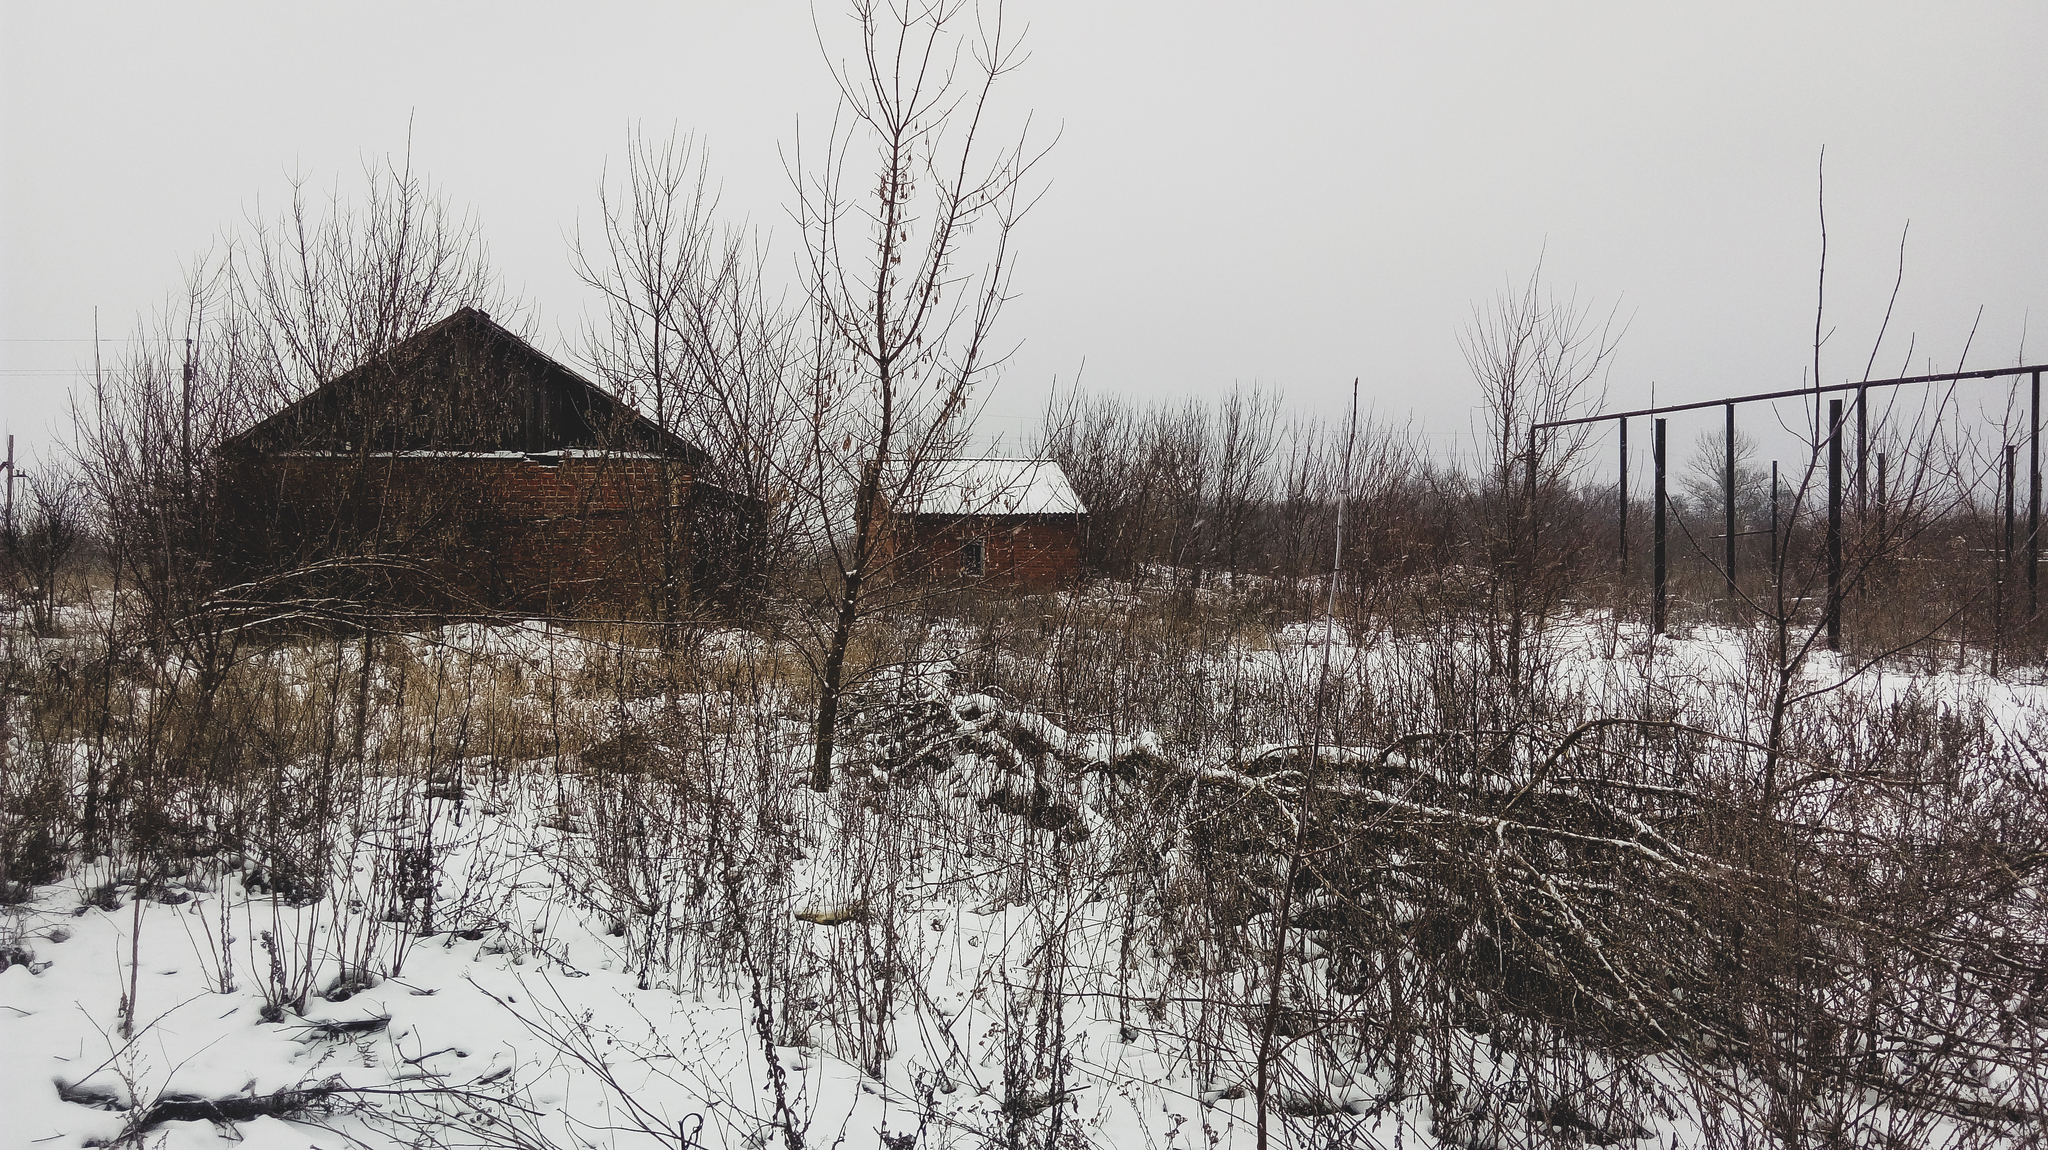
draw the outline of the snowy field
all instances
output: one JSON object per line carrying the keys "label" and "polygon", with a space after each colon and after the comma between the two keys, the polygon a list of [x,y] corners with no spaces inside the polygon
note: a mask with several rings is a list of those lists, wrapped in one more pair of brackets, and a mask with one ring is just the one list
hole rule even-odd
{"label": "snowy field", "polygon": [[[1598,617],[1552,626],[1532,644],[1534,704],[1501,696],[1476,637],[1334,631],[1314,623],[1172,643],[1103,595],[1047,607],[1053,626],[930,621],[901,637],[856,706],[832,793],[806,790],[810,735],[799,676],[771,642],[712,631],[678,663],[622,637],[526,625],[294,643],[247,652],[195,723],[190,667],[130,658],[109,723],[13,713],[9,802],[18,847],[32,794],[77,815],[90,772],[132,807],[92,856],[61,843],[62,871],[16,888],[0,929],[0,1140],[9,1146],[1066,1147],[1645,1145],[1875,1145],[2033,1145],[2043,1137],[2041,978],[2011,972],[2043,954],[2039,809],[2010,811],[2040,779],[2048,688],[1978,675],[1868,671],[1791,706],[1773,737],[1770,699],[1831,687],[1847,673],[1827,655],[1777,676],[1753,636],[1707,630],[1663,641]],[[1786,747],[1768,827],[1893,843],[1901,860],[1955,847],[1957,819],[2012,847],[1926,899],[1952,920],[1884,947],[1901,886],[1836,890],[1827,876],[1877,864],[1793,861],[1774,900],[1812,899],[1814,932],[1741,970],[1766,931],[1717,920],[1716,889],[1764,891],[1765,855],[1693,809],[1760,764],[1771,739]],[[14,638],[17,693],[92,693],[95,620],[77,611],[58,639]],[[1901,779],[1900,762],[1938,753],[1949,776]],[[1701,1005],[1716,986],[1750,1006]]]}

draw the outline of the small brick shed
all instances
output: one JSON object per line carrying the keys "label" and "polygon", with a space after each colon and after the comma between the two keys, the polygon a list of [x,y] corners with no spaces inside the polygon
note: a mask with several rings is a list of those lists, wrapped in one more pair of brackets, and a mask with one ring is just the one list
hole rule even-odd
{"label": "small brick shed", "polygon": [[1039,459],[991,458],[946,460],[938,464],[911,508],[898,508],[898,556],[908,577],[1032,590],[1045,590],[1080,578],[1083,535],[1087,513],[1057,461]]}
{"label": "small brick shed", "polygon": [[700,479],[705,454],[473,308],[464,308],[329,382],[222,445],[221,480],[225,512],[218,556],[228,575],[279,593],[371,597],[440,610],[489,609],[533,613],[658,615],[663,603],[707,596],[743,577],[759,517],[748,501]]}

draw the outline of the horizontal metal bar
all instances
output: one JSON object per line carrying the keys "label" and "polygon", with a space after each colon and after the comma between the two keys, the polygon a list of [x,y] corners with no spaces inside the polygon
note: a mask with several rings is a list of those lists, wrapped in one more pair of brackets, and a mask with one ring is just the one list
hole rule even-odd
{"label": "horizontal metal bar", "polygon": [[1717,407],[1733,404],[1794,398],[1852,390],[1923,383],[2007,377],[2048,371],[2048,364],[2012,368],[1885,379],[1820,386],[1647,408],[1624,412],[1581,417],[1535,424],[1531,430],[1539,430]]}

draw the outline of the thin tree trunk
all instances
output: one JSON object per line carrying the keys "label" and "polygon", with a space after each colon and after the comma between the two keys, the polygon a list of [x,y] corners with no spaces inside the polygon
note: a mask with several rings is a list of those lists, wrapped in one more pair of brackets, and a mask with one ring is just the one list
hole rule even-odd
{"label": "thin tree trunk", "polygon": [[821,793],[830,790],[838,711],[845,657],[857,617],[858,598],[862,574],[856,571],[848,574],[832,641],[827,652],[823,672],[811,780],[811,788]]}

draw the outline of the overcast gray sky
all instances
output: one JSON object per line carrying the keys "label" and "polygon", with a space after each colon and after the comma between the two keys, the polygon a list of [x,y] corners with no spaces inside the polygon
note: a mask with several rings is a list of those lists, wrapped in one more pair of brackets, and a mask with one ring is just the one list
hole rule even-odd
{"label": "overcast gray sky", "polygon": [[[2041,3],[1393,4],[1011,1],[1009,16],[1029,22],[1030,61],[995,96],[1058,143],[1043,167],[1050,190],[1018,234],[1017,298],[1003,314],[1003,335],[1022,345],[989,397],[987,430],[1017,435],[1057,380],[1150,400],[1219,393],[1258,380],[1306,414],[1336,415],[1354,375],[1381,416],[1415,419],[1440,450],[1464,448],[1475,392],[1456,342],[1472,308],[1542,260],[1553,287],[1630,322],[1611,376],[1611,406],[1669,402],[1800,385],[1814,328],[1817,158],[1826,146],[1830,284],[1826,378],[1860,376],[1892,286],[1900,229],[1911,219],[1904,285],[1877,374],[1892,374],[1916,338],[1913,369],[1952,370],[1976,322],[1970,367],[2048,359],[2048,9]],[[507,284],[533,304],[549,351],[566,352],[588,303],[567,262],[567,241],[633,123],[695,132],[709,150],[727,210],[771,229],[787,259],[789,186],[778,150],[829,121],[833,101],[812,18],[839,52],[847,18],[832,0],[648,4],[5,4],[0,11],[0,423],[30,442],[61,420],[74,369],[89,364],[94,307],[104,334],[122,337],[178,284],[181,264],[250,212],[282,206],[290,171],[359,184],[361,162],[404,150],[410,117],[414,165],[478,215]]]}

